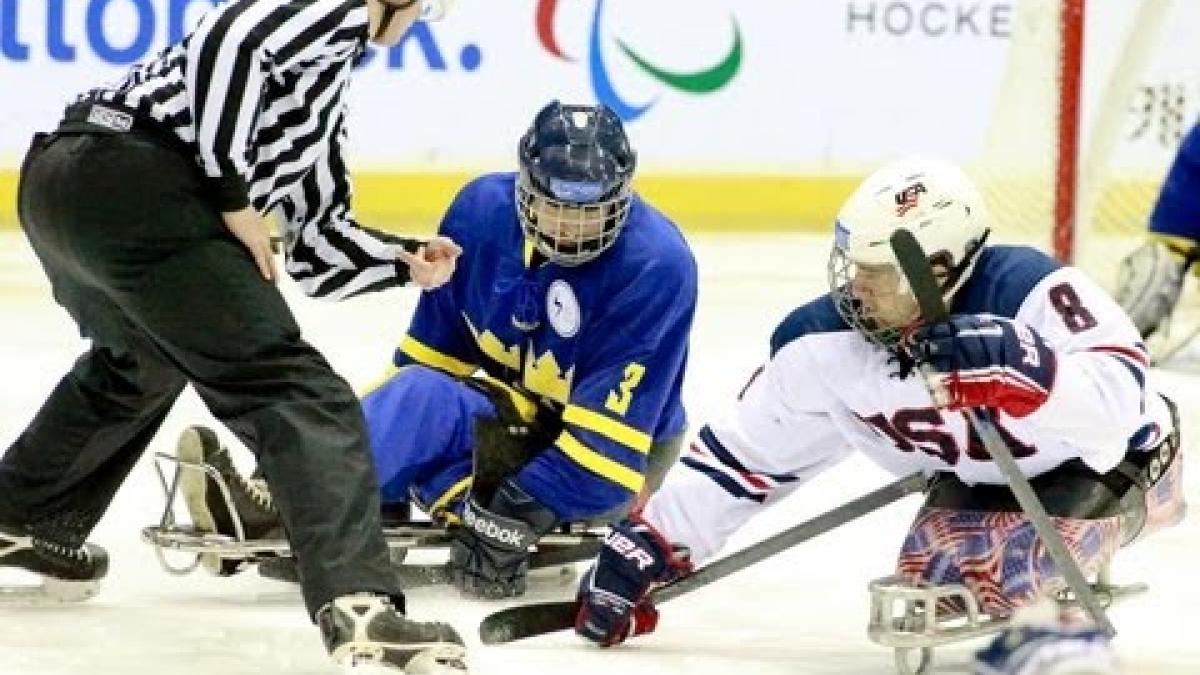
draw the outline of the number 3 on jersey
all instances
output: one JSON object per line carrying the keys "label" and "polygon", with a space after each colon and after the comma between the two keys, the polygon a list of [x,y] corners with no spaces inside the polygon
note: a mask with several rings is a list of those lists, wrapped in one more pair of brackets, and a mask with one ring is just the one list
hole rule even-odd
{"label": "number 3 on jersey", "polygon": [[623,379],[616,389],[609,394],[605,403],[606,408],[620,415],[625,415],[632,401],[633,391],[640,383],[645,373],[645,367],[635,362],[628,364],[624,371]]}

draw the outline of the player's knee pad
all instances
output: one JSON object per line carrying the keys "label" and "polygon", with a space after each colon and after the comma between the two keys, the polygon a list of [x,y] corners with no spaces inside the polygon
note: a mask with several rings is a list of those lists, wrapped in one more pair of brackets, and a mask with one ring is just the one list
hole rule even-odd
{"label": "player's knee pad", "polygon": [[[1063,588],[1065,582],[1026,515],[1021,512],[968,511],[925,507],[919,513],[906,538],[897,563],[897,574],[911,582],[937,585],[962,584],[970,590],[983,611],[994,616],[1006,616],[1043,594]],[[1054,518],[1055,527],[1085,574],[1094,573],[1112,557],[1120,542],[1121,529],[1119,516],[1096,519]],[[944,607],[946,611],[962,611],[962,607]]]}

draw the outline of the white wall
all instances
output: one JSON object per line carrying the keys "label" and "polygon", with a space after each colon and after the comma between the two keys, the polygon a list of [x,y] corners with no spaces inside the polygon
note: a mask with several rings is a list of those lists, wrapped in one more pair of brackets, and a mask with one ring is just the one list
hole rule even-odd
{"label": "white wall", "polygon": [[[629,126],[648,169],[853,171],[904,151],[919,149],[965,159],[978,152],[993,113],[1018,0],[560,0],[551,32],[569,61],[555,57],[540,42],[536,17],[541,0],[463,0],[447,22],[420,27],[406,43],[365,67],[355,82],[352,104],[353,161],[357,167],[447,169],[511,165],[514,142],[538,106],[550,97],[588,101],[600,98],[590,76],[599,66],[587,47],[594,28],[598,29],[601,60],[618,97],[653,106]],[[0,0],[0,167],[14,167],[32,131],[53,125],[64,102],[93,84],[120,75],[127,62],[148,57],[195,20],[214,0]],[[618,39],[666,70],[695,71],[715,64],[731,46],[734,20],[741,30],[745,59],[726,87],[709,94],[682,93],[647,75],[619,48]],[[1137,0],[1091,2],[1090,31],[1102,36],[1094,49],[1108,52]],[[1177,0],[1191,26],[1200,25],[1200,2]],[[1200,79],[1185,83],[1187,116],[1194,113]]]}

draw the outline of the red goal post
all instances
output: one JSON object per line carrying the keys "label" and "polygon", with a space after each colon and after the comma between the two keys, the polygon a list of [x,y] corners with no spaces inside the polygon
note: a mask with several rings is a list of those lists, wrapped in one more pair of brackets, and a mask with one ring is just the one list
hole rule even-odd
{"label": "red goal post", "polygon": [[1200,25],[1200,2],[1189,0],[1011,0],[1012,31],[1003,77],[995,96],[986,139],[978,156],[968,164],[982,189],[996,226],[997,240],[1036,244],[1087,270],[1105,285],[1112,286],[1119,258],[1141,240],[1155,196],[1181,137],[1197,119],[1200,108],[1200,51],[1196,47],[1196,27]]}

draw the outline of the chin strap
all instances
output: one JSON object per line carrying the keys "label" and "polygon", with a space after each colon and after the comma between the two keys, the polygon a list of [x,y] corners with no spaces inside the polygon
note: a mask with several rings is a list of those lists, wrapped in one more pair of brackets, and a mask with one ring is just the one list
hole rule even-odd
{"label": "chin strap", "polygon": [[961,261],[950,269],[945,281],[941,286],[945,303],[950,304],[952,295],[957,289],[961,282],[965,281],[966,274],[978,255],[983,249],[991,233],[991,229],[986,229],[980,239],[970,243]]}
{"label": "chin strap", "polygon": [[397,12],[409,9],[421,0],[402,0],[396,4],[393,4],[387,0],[378,0],[383,6],[384,13],[382,17],[378,28],[372,40],[377,41],[381,39],[386,32],[392,20]]}

